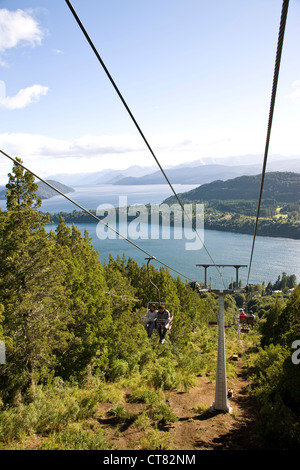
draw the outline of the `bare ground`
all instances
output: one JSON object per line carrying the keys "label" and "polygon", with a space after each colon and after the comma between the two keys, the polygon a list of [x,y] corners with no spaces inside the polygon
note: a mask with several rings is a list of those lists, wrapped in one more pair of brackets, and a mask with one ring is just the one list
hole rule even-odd
{"label": "bare ground", "polygon": [[[242,367],[239,363],[237,377],[228,381],[229,386],[233,391],[233,396],[227,400],[232,408],[231,413],[223,412],[213,412],[208,409],[214,401],[215,385],[206,377],[199,377],[197,386],[193,387],[189,392],[166,392],[166,398],[168,404],[177,418],[176,422],[169,426],[161,426],[159,431],[164,431],[173,443],[172,450],[247,450],[257,448],[254,433],[254,428],[256,417],[256,407],[247,390],[248,383],[241,373]],[[142,431],[133,424],[124,422],[121,426],[109,414],[109,404],[103,409],[98,421],[107,433],[107,438],[115,450],[139,450],[142,437],[146,435],[148,431]],[[138,404],[126,403],[125,408],[128,413],[138,413],[142,411],[144,405]],[[204,411],[199,410],[199,404]]]}

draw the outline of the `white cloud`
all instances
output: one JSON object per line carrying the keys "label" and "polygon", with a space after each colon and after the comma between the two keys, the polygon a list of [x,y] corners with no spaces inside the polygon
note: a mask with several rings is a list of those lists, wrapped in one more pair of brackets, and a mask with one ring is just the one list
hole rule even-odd
{"label": "white cloud", "polygon": [[[9,49],[22,45],[28,45],[32,47],[36,45],[40,45],[44,34],[36,20],[27,12],[20,9],[14,11],[10,11],[6,9],[0,9],[0,53],[2,54]],[[6,65],[4,61],[0,57],[0,65]]]}
{"label": "white cloud", "polygon": [[295,80],[292,84],[291,89],[292,87],[292,92],[286,95],[286,99],[287,98],[294,102],[300,102],[300,80]]}
{"label": "white cloud", "polygon": [[[36,134],[16,133],[2,133],[0,137],[0,149],[12,156],[19,156],[27,167],[42,177],[58,173],[85,173],[99,171],[103,169],[125,169],[132,165],[149,166],[155,165],[154,160],[139,135],[84,135],[74,139],[63,139]],[[194,133],[149,135],[149,142],[163,168],[197,160],[206,161],[213,158],[216,164],[222,158],[247,155],[263,155],[265,143],[265,129],[229,129],[208,129]],[[269,155],[299,155],[299,146],[297,126],[285,125],[278,123],[274,126]],[[10,169],[11,162],[4,162],[5,158],[0,155],[0,178],[5,176]],[[7,171],[1,167],[6,164]]]}
{"label": "white cloud", "polygon": [[29,157],[31,160],[48,159],[60,159],[62,160],[76,158],[81,161],[85,160],[113,155],[134,153],[140,149],[144,149],[139,139],[134,136],[125,135],[115,136],[103,136],[85,135],[73,140],[66,140],[49,137],[37,134],[13,133],[4,133],[0,135],[0,148],[6,149],[13,154],[25,158]]}
{"label": "white cloud", "polygon": [[0,103],[0,107],[13,110],[14,109],[20,109],[24,108],[32,103],[39,101],[40,97],[47,94],[48,91],[48,87],[36,84],[34,85],[20,90],[15,96],[11,97],[2,97]]}

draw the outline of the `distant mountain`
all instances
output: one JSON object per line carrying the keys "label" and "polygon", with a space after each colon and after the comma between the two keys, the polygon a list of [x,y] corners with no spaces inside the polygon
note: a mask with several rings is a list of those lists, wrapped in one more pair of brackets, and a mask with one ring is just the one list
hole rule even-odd
{"label": "distant mountain", "polygon": [[[58,193],[43,182],[38,182],[37,198],[48,199],[58,195]],[[48,182],[57,189],[65,194],[70,193],[75,191],[73,188],[54,180],[45,180]]]}
{"label": "distant mountain", "polygon": [[[172,184],[202,184],[211,182],[219,179],[224,180],[244,175],[253,175],[258,174],[262,171],[263,155],[245,155],[238,157],[216,158],[202,158],[196,161],[187,162],[174,166],[165,166],[164,169],[168,177]],[[106,169],[101,171],[78,174],[57,174],[47,177],[54,180],[60,181],[67,185],[74,187],[79,186],[90,186],[103,184],[124,185],[140,185],[165,184],[166,181],[161,171],[160,171],[156,165],[148,167],[132,166],[124,170],[118,170]],[[271,155],[268,164],[268,171],[285,171],[300,172],[300,157],[296,157],[286,158],[281,155]]]}
{"label": "distant mountain", "polygon": [[[257,173],[258,169],[251,168],[249,171],[248,167],[232,167],[221,165],[200,165],[202,166],[190,167],[184,167],[168,169],[165,172],[168,178],[172,184],[203,184],[220,178],[225,179],[231,178],[235,176],[244,174],[250,171]],[[129,177],[118,180],[115,184],[122,185],[142,185],[163,184],[167,181],[160,170],[151,174],[140,177]]]}
{"label": "distant mountain", "polygon": [[[255,175],[260,173],[262,169],[262,164],[242,165],[236,165],[204,164],[196,166],[180,166],[167,169],[165,172],[168,178],[172,184],[203,184],[218,180],[228,180],[228,179],[244,175]],[[155,171],[157,172],[140,177],[129,177],[118,180],[115,184],[122,185],[139,185],[162,184],[167,183],[161,171]],[[295,160],[291,159],[269,163],[268,168],[269,171],[293,171],[300,172],[300,160]]]}
{"label": "distant mountain", "polygon": [[[232,179],[226,181],[218,180],[210,183],[204,184],[190,191],[180,194],[181,199],[185,201],[196,201],[207,202],[213,200],[229,201],[236,200],[257,200],[258,198],[261,181],[261,174],[253,176],[243,176]],[[291,172],[266,172],[265,177],[262,198],[264,200],[274,200],[277,202],[295,202],[300,200],[300,174]],[[174,197],[171,197],[163,201],[169,203],[176,202]]]}
{"label": "distant mountain", "polygon": [[[58,193],[43,182],[38,182],[37,198],[48,199],[58,195]],[[45,180],[47,181],[53,186],[57,188],[57,189],[65,194],[68,193],[76,191],[74,189],[59,182],[54,180]],[[6,193],[6,189],[4,186],[0,186],[0,200],[6,199],[5,198]]]}
{"label": "distant mountain", "polygon": [[75,186],[83,186],[103,184],[117,184],[118,181],[129,176],[138,177],[144,176],[149,173],[153,173],[157,168],[154,166],[150,167],[132,166],[124,170],[117,170],[107,169],[100,171],[92,173],[74,174],[58,174],[50,176],[48,178],[56,179],[63,182],[68,185]]}

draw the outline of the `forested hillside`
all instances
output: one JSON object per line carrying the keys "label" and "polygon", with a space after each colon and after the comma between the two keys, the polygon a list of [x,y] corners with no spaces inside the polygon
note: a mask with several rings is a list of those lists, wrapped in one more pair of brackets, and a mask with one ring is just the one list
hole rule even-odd
{"label": "forested hillside", "polygon": [[[201,186],[180,195],[180,199],[185,203],[204,203],[205,229],[253,234],[255,225],[261,180],[261,175],[254,176],[243,176],[225,181],[218,180]],[[266,172],[262,196],[257,233],[262,236],[281,237],[296,239],[300,239],[300,174],[291,172]],[[177,203],[173,195],[164,202],[170,204]]]}
{"label": "forested hillside", "polygon": [[[111,257],[102,265],[87,233],[82,236],[74,224],[69,228],[62,217],[55,232],[47,233],[44,226],[49,219],[38,212],[40,201],[35,202],[37,186],[32,175],[15,164],[7,186],[7,212],[0,212],[0,340],[6,344],[6,364],[0,364],[0,448],[5,449],[113,449],[115,445],[104,432],[101,421],[104,405],[116,428],[114,438],[130,427],[138,431],[135,449],[174,449],[170,425],[178,419],[167,398],[167,393],[173,391],[188,394],[202,376],[214,383],[216,370],[216,329],[207,328],[208,318],[218,314],[218,297],[212,292],[199,292],[194,286],[173,278],[167,269],[150,267],[151,279],[159,287],[162,300],[173,304],[175,314],[172,327],[164,344],[160,344],[156,332],[149,340],[144,325],[147,302],[155,300],[156,291],[149,282],[146,265],[140,266],[132,259]],[[285,275],[274,286],[268,284],[268,296],[264,296],[265,286],[250,286],[248,293],[225,295],[227,330],[228,380],[236,378],[236,367],[230,358],[237,351],[244,362],[244,373],[253,384],[250,397],[260,407],[256,447],[278,446],[284,434],[284,448],[299,446],[300,389],[298,365],[291,362],[291,343],[300,338],[300,292],[294,277]],[[249,304],[257,316],[257,325],[241,343],[234,326],[239,308]],[[126,412],[125,402],[142,405],[133,413]],[[204,412],[200,395],[197,415]],[[272,290],[280,286],[281,294],[273,294]],[[280,437],[277,429],[280,422]]]}
{"label": "forested hillside", "polygon": [[[253,200],[257,201],[261,182],[261,174],[253,176],[242,176],[224,181],[220,180],[205,184],[183,194],[184,199],[191,201],[201,201],[201,202],[213,200],[229,201],[230,200]],[[271,200],[280,203],[296,202],[300,200],[300,174],[291,172],[267,172],[264,181],[264,187],[262,195],[262,200]]]}
{"label": "forested hillside", "polygon": [[[53,198],[51,197],[57,196],[57,191],[56,191],[50,187],[45,183],[39,181],[37,184],[36,196],[37,198],[46,199]],[[69,193],[74,192],[74,189],[59,182],[54,180],[47,180],[47,182],[65,194]],[[4,188],[0,187],[0,199],[5,199],[6,197],[6,188]]]}

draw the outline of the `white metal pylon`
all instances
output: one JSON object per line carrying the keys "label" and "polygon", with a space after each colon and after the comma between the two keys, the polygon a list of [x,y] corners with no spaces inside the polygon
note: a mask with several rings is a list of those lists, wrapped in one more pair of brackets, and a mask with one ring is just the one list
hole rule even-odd
{"label": "white metal pylon", "polygon": [[225,344],[225,332],[224,309],[224,292],[219,290],[219,303],[218,332],[218,347],[217,366],[216,379],[215,396],[215,400],[211,407],[211,411],[218,410],[222,411],[231,412],[231,408],[229,405],[227,398],[227,384],[226,367]]}
{"label": "white metal pylon", "polygon": [[[205,270],[205,288],[202,290],[218,293],[219,298],[218,339],[217,373],[216,374],[215,400],[210,409],[211,411],[216,410],[231,412],[232,410],[227,400],[227,386],[226,367],[225,344],[225,331],[224,308],[224,295],[227,293],[239,293],[244,292],[244,288],[239,288],[239,282],[238,275],[240,267],[247,267],[247,265],[228,265],[224,264],[220,265],[202,264],[196,264],[196,266],[202,266]],[[234,267],[236,270],[236,288],[221,290],[208,288],[207,283],[207,270],[209,266],[220,267]]]}

